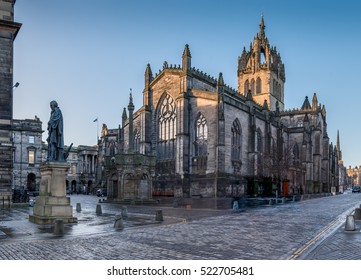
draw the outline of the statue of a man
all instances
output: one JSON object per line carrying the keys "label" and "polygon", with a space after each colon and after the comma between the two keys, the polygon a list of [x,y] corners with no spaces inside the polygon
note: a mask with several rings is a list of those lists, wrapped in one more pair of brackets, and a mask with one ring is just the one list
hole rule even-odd
{"label": "statue of a man", "polygon": [[63,125],[63,119],[62,114],[57,102],[53,100],[50,102],[51,114],[50,119],[48,123],[48,136],[47,140],[48,144],[48,156],[47,161],[65,161],[64,156],[64,148]]}

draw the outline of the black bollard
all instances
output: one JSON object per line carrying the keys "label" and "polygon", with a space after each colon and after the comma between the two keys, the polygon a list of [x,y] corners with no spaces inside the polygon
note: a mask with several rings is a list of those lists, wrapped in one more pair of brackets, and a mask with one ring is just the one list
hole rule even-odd
{"label": "black bollard", "polygon": [[56,219],[55,222],[54,230],[54,234],[59,235],[63,235],[64,233],[64,223],[62,219]]}
{"label": "black bollard", "polygon": [[346,231],[355,231],[356,227],[355,229],[355,220],[353,215],[349,215],[346,217],[345,230]]}
{"label": "black bollard", "polygon": [[122,215],[117,215],[115,216],[114,227],[116,229],[123,229],[124,227],[122,219]]}
{"label": "black bollard", "polygon": [[156,214],[155,219],[157,221],[164,221],[163,217],[162,210],[156,210]]}
{"label": "black bollard", "polygon": [[102,214],[102,208],[100,204],[97,204],[96,209],[96,214],[100,214],[98,215]]}

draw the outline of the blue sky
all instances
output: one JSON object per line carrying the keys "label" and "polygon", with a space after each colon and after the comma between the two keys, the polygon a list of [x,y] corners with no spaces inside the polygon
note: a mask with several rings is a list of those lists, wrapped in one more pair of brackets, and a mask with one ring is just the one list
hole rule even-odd
{"label": "blue sky", "polygon": [[[15,41],[14,58],[14,83],[19,81],[20,85],[14,92],[14,118],[20,119],[41,117],[44,131],[50,114],[49,102],[56,99],[64,115],[66,144],[82,145],[94,145],[103,122],[110,128],[117,128],[121,122],[122,109],[128,105],[130,87],[132,90],[136,109],[142,106],[142,93],[144,86],[144,71],[149,62],[154,75],[161,68],[165,60],[170,64],[181,64],[181,57],[185,44],[189,44],[193,66],[214,77],[222,72],[226,84],[237,89],[237,60],[244,47],[248,48],[259,28],[260,18],[264,15],[267,36],[272,46],[276,46],[281,55],[286,70],[285,99],[285,109],[300,108],[306,95],[311,97],[316,91],[319,103],[326,105],[329,138],[335,144],[338,129],[345,166],[361,165],[361,130],[358,126],[359,110],[361,102],[360,76],[361,58],[360,52],[361,40],[361,3],[357,1],[319,1],[315,0],[293,1],[282,0],[194,1],[92,0],[17,0],[15,6],[15,20],[23,25]],[[99,131],[94,121],[97,117],[99,121]],[[45,130],[43,139],[48,135]]]}

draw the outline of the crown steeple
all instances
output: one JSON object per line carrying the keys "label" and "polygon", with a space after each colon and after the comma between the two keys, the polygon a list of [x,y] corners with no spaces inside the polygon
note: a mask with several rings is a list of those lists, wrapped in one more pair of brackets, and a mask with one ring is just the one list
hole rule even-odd
{"label": "crown steeple", "polygon": [[281,57],[276,47],[271,46],[265,32],[265,27],[266,27],[263,15],[262,15],[259,26],[259,31],[254,38],[253,43],[251,41],[249,51],[244,48],[242,53],[238,60],[238,68],[237,72],[238,76],[238,91],[246,95],[248,94],[248,90],[251,90],[255,101],[262,106],[266,99],[271,111],[276,111],[276,101],[278,101],[280,111],[284,111],[284,94],[285,72]]}

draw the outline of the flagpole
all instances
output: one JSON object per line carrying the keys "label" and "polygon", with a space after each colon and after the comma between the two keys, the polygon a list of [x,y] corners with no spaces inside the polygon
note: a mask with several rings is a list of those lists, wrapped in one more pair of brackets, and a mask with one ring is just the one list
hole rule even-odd
{"label": "flagpole", "polygon": [[98,117],[92,122],[97,122],[97,142],[96,142],[98,145],[99,135],[99,128],[98,121]]}

